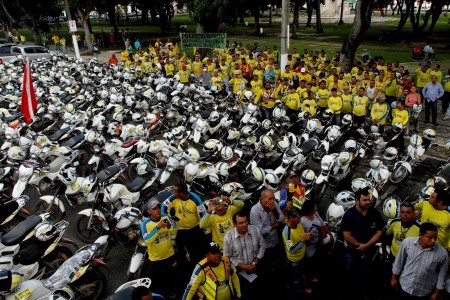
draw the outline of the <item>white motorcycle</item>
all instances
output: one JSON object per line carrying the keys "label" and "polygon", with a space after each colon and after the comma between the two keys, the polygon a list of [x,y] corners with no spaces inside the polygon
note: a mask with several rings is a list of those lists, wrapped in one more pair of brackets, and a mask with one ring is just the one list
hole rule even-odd
{"label": "white motorcycle", "polygon": [[159,180],[161,184],[164,184],[169,178],[174,171],[178,169],[184,169],[185,166],[190,162],[195,162],[199,160],[200,156],[198,151],[194,148],[188,148],[186,151],[181,153],[172,155],[168,160],[165,168],[161,175],[160,180]]}

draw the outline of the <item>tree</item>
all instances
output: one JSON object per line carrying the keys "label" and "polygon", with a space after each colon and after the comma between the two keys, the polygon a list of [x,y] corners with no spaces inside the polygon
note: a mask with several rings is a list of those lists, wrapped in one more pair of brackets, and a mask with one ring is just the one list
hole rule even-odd
{"label": "tree", "polygon": [[339,63],[343,67],[347,64],[352,64],[357,50],[367,30],[370,26],[373,7],[372,4],[373,4],[372,0],[358,0],[355,9],[355,17],[350,33],[344,41],[340,53]]}
{"label": "tree", "polygon": [[221,21],[222,22],[226,22],[231,19],[234,19],[236,14],[236,4],[229,0],[214,0],[210,1],[198,0],[186,0],[185,2],[188,9],[195,22],[197,23],[197,33],[208,32],[216,32]]}
{"label": "tree", "polygon": [[306,0],[306,5],[307,19],[306,26],[307,28],[311,27],[312,14],[314,9],[314,4],[315,0]]}
{"label": "tree", "polygon": [[324,32],[321,21],[321,1],[319,0],[315,0],[316,12],[316,33],[322,33]]}

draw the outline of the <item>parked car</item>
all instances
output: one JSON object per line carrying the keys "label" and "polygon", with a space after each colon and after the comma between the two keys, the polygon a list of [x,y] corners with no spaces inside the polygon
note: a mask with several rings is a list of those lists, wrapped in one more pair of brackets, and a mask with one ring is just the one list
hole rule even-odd
{"label": "parked car", "polygon": [[6,44],[0,44],[0,63],[7,62],[12,63],[19,59],[19,55],[23,57],[28,56],[30,60],[34,60],[40,58],[51,58],[51,52],[47,48],[37,45],[28,45]]}

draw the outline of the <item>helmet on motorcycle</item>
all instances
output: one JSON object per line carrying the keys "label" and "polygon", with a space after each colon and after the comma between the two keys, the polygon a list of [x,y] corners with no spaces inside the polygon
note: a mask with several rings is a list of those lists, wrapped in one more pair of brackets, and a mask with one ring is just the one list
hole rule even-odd
{"label": "helmet on motorcycle", "polygon": [[378,133],[379,131],[379,126],[375,124],[372,124],[370,128],[370,132],[373,133]]}
{"label": "helmet on motorcycle", "polygon": [[141,114],[137,112],[136,112],[132,114],[132,118],[133,122],[137,123],[141,123],[143,120],[143,118]]}
{"label": "helmet on motorcycle", "polygon": [[216,93],[220,92],[221,89],[219,85],[215,85],[211,86],[211,89],[210,89],[212,93]]}
{"label": "helmet on motorcycle", "polygon": [[247,125],[243,127],[241,131],[243,136],[247,137],[250,136],[253,131],[252,126]]}
{"label": "helmet on motorcycle", "polygon": [[383,155],[383,160],[390,161],[392,161],[396,159],[398,154],[398,150],[394,147],[387,147]]}
{"label": "helmet on motorcycle", "polygon": [[252,171],[253,180],[254,179],[259,182],[262,182],[264,180],[265,176],[265,172],[262,168],[258,167],[254,168]]}
{"label": "helmet on motorcycle", "polygon": [[274,192],[278,189],[278,186],[280,181],[277,175],[273,173],[267,173],[264,178],[264,187]]}
{"label": "helmet on motorcycle", "polygon": [[303,111],[298,114],[298,119],[302,121],[308,118],[309,118],[310,114],[308,111]]}
{"label": "helmet on motorcycle", "polygon": [[10,147],[7,152],[8,159],[17,160],[24,160],[26,156],[26,153],[21,147],[17,146],[12,146],[14,147]]}
{"label": "helmet on motorcycle", "polygon": [[189,160],[192,161],[198,161],[198,160],[200,157],[199,153],[196,149],[191,147],[192,148],[188,148],[184,153],[185,157]]}
{"label": "helmet on motorcycle", "polygon": [[184,128],[183,126],[178,126],[180,127],[176,127],[171,130],[171,132],[175,139],[181,139],[183,138]]}
{"label": "helmet on motorcycle", "polygon": [[216,111],[212,111],[208,119],[210,123],[211,122],[217,122],[220,118],[220,114]]}
{"label": "helmet on motorcycle", "polygon": [[322,116],[323,118],[323,119],[328,121],[331,120],[334,114],[333,110],[332,110],[328,108],[323,112]]}
{"label": "helmet on motorcycle", "polygon": [[106,121],[106,118],[102,115],[96,115],[93,117],[92,126],[93,127],[97,129],[98,130],[104,129],[103,128]]}
{"label": "helmet on motorcycle", "polygon": [[63,156],[67,158],[68,156],[69,158],[72,153],[72,149],[70,147],[64,146],[62,146],[58,148],[59,152],[62,156]]}
{"label": "helmet on motorcycle", "polygon": [[244,100],[247,101],[247,102],[252,100],[253,96],[253,92],[251,91],[247,91],[245,92],[244,93]]}
{"label": "helmet on motorcycle", "polygon": [[74,111],[74,105],[70,103],[71,104],[67,104],[65,107],[66,112],[71,113],[75,112]]}
{"label": "helmet on motorcycle", "polygon": [[416,134],[415,134],[411,136],[410,141],[410,145],[411,145],[416,148],[420,146],[422,143],[422,137],[420,135]]}
{"label": "helmet on motorcycle", "polygon": [[432,141],[436,138],[436,134],[435,130],[428,128],[430,129],[425,129],[423,133],[423,138],[425,138],[431,141]]}
{"label": "helmet on motorcycle", "polygon": [[382,162],[379,156],[375,156],[371,159],[370,163],[370,167],[373,169],[378,169],[382,166]]}
{"label": "helmet on motorcycle", "polygon": [[312,132],[314,132],[321,124],[319,120],[317,119],[311,119],[309,120],[308,120],[307,124],[306,128],[307,126],[307,131]]}
{"label": "helmet on motorcycle", "polygon": [[345,114],[342,119],[342,121],[341,121],[343,125],[351,125],[353,120],[352,117],[352,115],[350,114]]}
{"label": "helmet on motorcycle", "polygon": [[229,146],[224,146],[221,150],[220,152],[222,159],[226,161],[230,160],[233,156],[234,152],[232,148]]}
{"label": "helmet on motorcycle", "polygon": [[316,178],[316,176],[313,170],[309,169],[306,169],[301,173],[300,180],[303,186],[304,185],[306,187],[311,185],[315,182]]}
{"label": "helmet on motorcycle", "polygon": [[355,199],[355,195],[354,193],[350,191],[345,190],[343,191],[342,191],[336,195],[335,200],[336,204],[343,206],[345,208],[351,207],[352,206],[356,203]]}
{"label": "helmet on motorcycle", "polygon": [[49,240],[56,236],[58,233],[58,228],[50,222],[44,222],[37,226],[34,234],[36,238],[40,241],[44,242]]}
{"label": "helmet on motorcycle", "polygon": [[290,145],[290,142],[289,141],[286,137],[282,139],[277,142],[277,145],[278,149],[282,151],[283,152],[287,151],[289,149]]}
{"label": "helmet on motorcycle", "polygon": [[397,103],[398,102],[394,101],[390,104],[392,105],[390,105],[392,110],[396,108],[397,107]]}
{"label": "helmet on motorcycle", "polygon": [[254,125],[258,123],[258,119],[256,117],[252,117],[248,120],[248,124],[253,125]]}
{"label": "helmet on motorcycle", "polygon": [[394,124],[393,127],[393,131],[397,133],[401,132],[402,131],[404,127],[402,123],[398,122]]}
{"label": "helmet on motorcycle", "polygon": [[422,110],[422,106],[421,104],[417,105],[419,104],[415,104],[414,103],[413,108],[414,113],[420,113]]}
{"label": "helmet on motorcycle", "polygon": [[162,92],[158,92],[156,95],[157,100],[160,101],[165,101],[167,100],[167,96],[163,93]]}
{"label": "helmet on motorcycle", "polygon": [[384,201],[383,206],[383,212],[386,218],[389,219],[394,219],[399,217],[400,213],[401,200],[396,196],[390,196]]}
{"label": "helmet on motorcycle", "polygon": [[344,144],[344,148],[343,148],[345,151],[354,152],[352,153],[356,152],[357,148],[357,144],[355,140],[349,139],[351,140],[347,140]]}
{"label": "helmet on motorcycle", "polygon": [[212,153],[219,150],[218,147],[219,141],[214,139],[209,139],[211,140],[206,141],[205,145],[204,143],[203,151],[208,153]]}
{"label": "helmet on motorcycle", "polygon": [[340,166],[345,166],[349,164],[352,160],[352,155],[351,153],[346,151],[343,151],[339,153],[337,161]]}
{"label": "helmet on motorcycle", "polygon": [[151,166],[146,162],[144,162],[139,164],[138,164],[136,168],[136,173],[141,176],[146,174],[151,170]]}
{"label": "helmet on motorcycle", "polygon": [[120,137],[122,140],[123,141],[127,140],[130,137],[134,136],[135,130],[135,125],[130,124],[126,124],[121,128],[121,132]]}
{"label": "helmet on motorcycle", "polygon": [[352,180],[351,185],[352,191],[356,193],[358,190],[363,189],[370,187],[370,184],[366,179],[362,178],[357,178]]}
{"label": "helmet on motorcycle", "polygon": [[113,120],[117,121],[118,122],[123,122],[124,118],[123,114],[121,112],[117,112],[113,114]]}
{"label": "helmet on motorcycle", "polygon": [[71,300],[75,299],[75,294],[70,287],[66,286],[66,287],[59,289],[54,290],[50,296],[49,296],[48,300]]}
{"label": "helmet on motorcycle", "polygon": [[262,123],[262,128],[265,130],[269,130],[271,127],[272,123],[269,119],[265,119]]}
{"label": "helmet on motorcycle", "polygon": [[279,120],[285,116],[286,116],[286,110],[282,108],[278,107],[275,107],[273,111],[273,118],[277,119],[278,120]]}
{"label": "helmet on motorcycle", "polygon": [[445,148],[448,150],[450,150],[450,140],[447,140],[445,143]]}
{"label": "helmet on motorcycle", "polygon": [[227,177],[229,175],[229,171],[230,167],[229,164],[228,164],[224,162],[218,162],[215,167],[216,169],[217,174],[218,174],[222,176]]}
{"label": "helmet on motorcycle", "polygon": [[267,135],[262,135],[264,136],[261,136],[259,141],[261,145],[261,151],[263,152],[267,152],[271,150],[273,146],[273,142],[271,138]]}
{"label": "helmet on motorcycle", "polygon": [[61,169],[58,174],[58,177],[65,186],[70,185],[76,182],[77,178],[77,176],[76,171],[74,167],[67,167]]}
{"label": "helmet on motorcycle", "polygon": [[448,184],[446,179],[442,177],[438,176],[435,176],[433,179],[433,185],[435,188],[436,189],[448,189]]}
{"label": "helmet on motorcycle", "polygon": [[228,131],[227,141],[228,140],[234,140],[240,137],[241,133],[240,131],[234,128],[230,128]]}
{"label": "helmet on motorcycle", "polygon": [[171,132],[168,132],[164,133],[163,137],[166,141],[170,142],[174,140],[174,138]]}
{"label": "helmet on motorcycle", "polygon": [[2,288],[0,292],[0,294],[4,294],[3,295],[12,293],[16,291],[19,286],[22,282],[22,274],[16,271],[12,270],[3,270],[1,271],[0,272],[0,284]]}
{"label": "helmet on motorcycle", "polygon": [[90,129],[86,135],[86,141],[91,143],[95,143],[98,137],[97,133],[95,131],[91,130]]}
{"label": "helmet on motorcycle", "polygon": [[143,137],[145,134],[145,130],[143,125],[141,124],[140,124],[136,126],[135,131],[136,136],[141,137]]}
{"label": "helmet on motorcycle", "polygon": [[157,120],[157,116],[155,114],[151,113],[147,114],[145,118],[144,117],[145,123],[152,124],[156,122]]}

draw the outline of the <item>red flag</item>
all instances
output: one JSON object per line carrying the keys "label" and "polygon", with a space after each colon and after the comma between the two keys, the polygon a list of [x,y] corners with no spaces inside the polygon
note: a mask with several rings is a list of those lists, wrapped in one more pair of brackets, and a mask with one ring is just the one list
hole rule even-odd
{"label": "red flag", "polygon": [[31,123],[34,118],[34,112],[37,108],[37,103],[33,85],[31,74],[31,69],[28,57],[27,56],[24,66],[24,72],[22,92],[22,101],[21,110],[23,115],[26,119],[27,123]]}

